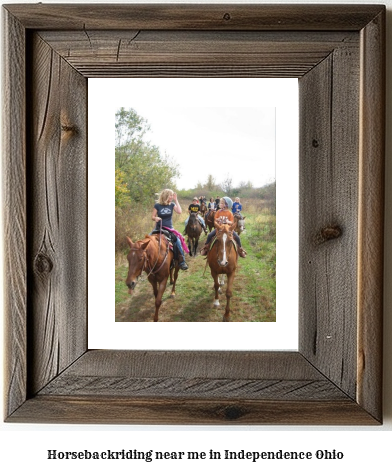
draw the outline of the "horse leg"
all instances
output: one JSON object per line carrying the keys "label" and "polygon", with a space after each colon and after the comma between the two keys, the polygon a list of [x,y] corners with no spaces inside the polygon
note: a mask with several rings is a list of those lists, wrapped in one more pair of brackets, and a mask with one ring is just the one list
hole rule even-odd
{"label": "horse leg", "polygon": [[150,282],[152,286],[155,299],[157,297],[158,291],[157,280],[156,282],[155,278],[150,276],[148,279]]}
{"label": "horse leg", "polygon": [[176,265],[174,271],[174,276],[172,290],[171,294],[171,298],[174,298],[175,296],[175,291],[176,283],[179,271],[179,267],[180,266]]}
{"label": "horse leg", "polygon": [[225,312],[223,318],[223,322],[229,322],[230,320],[230,302],[232,295],[232,287],[234,279],[235,273],[236,272],[231,272],[233,273],[228,274],[227,279],[226,300],[226,305]]}
{"label": "horse leg", "polygon": [[168,275],[164,280],[159,283],[158,288],[157,294],[155,300],[155,309],[154,322],[158,322],[158,315],[160,307],[162,303],[162,297],[165,290],[168,278]]}
{"label": "horse leg", "polygon": [[189,236],[188,234],[188,241],[189,255],[192,256],[192,240]]}
{"label": "horse leg", "polygon": [[198,237],[195,238],[194,251],[194,255],[196,258],[198,243],[198,239],[199,241]]}
{"label": "horse leg", "polygon": [[173,268],[171,267],[169,271],[170,279],[170,285],[173,285],[175,282],[173,278]]}
{"label": "horse leg", "polygon": [[219,299],[219,286],[218,274],[214,273],[211,270],[211,274],[214,280],[215,299],[213,304],[216,307],[220,306]]}

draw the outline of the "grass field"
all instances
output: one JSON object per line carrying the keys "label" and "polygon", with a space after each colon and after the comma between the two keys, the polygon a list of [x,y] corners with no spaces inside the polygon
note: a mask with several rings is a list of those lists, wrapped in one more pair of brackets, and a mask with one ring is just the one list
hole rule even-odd
{"label": "grass field", "polygon": [[[242,246],[247,252],[247,257],[238,259],[239,264],[233,286],[233,296],[231,302],[231,322],[274,322],[276,318],[276,281],[275,277],[276,249],[276,217],[264,201],[256,200],[243,201],[243,213],[246,217],[246,230],[241,234]],[[221,307],[215,308],[212,303],[214,298],[213,281],[205,257],[200,256],[199,252],[207,237],[202,234],[197,257],[186,257],[189,268],[187,271],[180,271],[177,282],[175,298],[170,298],[170,284],[166,289],[159,317],[159,321],[176,322],[222,322],[226,298],[224,292],[220,295]],[[122,251],[116,256],[115,287],[116,321],[121,322],[141,321],[146,322],[152,321],[154,310],[154,299],[151,286],[147,280],[138,283],[132,296],[128,295],[128,290],[125,284],[127,269],[126,251]],[[175,218],[174,225],[177,230],[183,231],[189,203],[182,202],[183,213]],[[145,233],[151,232],[151,221],[147,217]]]}

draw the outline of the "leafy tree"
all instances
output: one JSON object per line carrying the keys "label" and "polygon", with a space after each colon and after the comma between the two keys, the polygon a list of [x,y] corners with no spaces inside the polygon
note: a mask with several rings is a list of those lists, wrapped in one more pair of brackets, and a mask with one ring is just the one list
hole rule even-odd
{"label": "leafy tree", "polygon": [[232,193],[233,187],[232,182],[232,178],[228,177],[220,184],[220,186],[223,192],[229,195]]}
{"label": "leafy tree", "polygon": [[115,207],[118,208],[122,207],[129,202],[129,193],[126,184],[124,180],[125,179],[125,175],[120,169],[116,169],[115,172]]}
{"label": "leafy tree", "polygon": [[123,108],[121,108],[115,113],[116,150],[122,146],[142,139],[146,132],[150,130],[150,127],[146,119],[140,117],[134,109],[127,110]]}
{"label": "leafy tree", "polygon": [[116,114],[116,146],[115,150],[116,170],[120,170],[122,182],[125,183],[130,201],[143,202],[150,202],[156,192],[164,188],[174,188],[174,179],[179,176],[176,165],[167,155],[162,155],[158,147],[144,140],[144,136],[149,129],[149,124],[144,118],[140,117],[134,109],[126,110],[122,107]]}

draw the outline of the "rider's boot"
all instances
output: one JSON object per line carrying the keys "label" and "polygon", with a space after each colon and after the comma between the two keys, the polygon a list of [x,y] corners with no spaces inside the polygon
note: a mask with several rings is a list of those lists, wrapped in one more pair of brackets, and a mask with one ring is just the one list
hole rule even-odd
{"label": "rider's boot", "polygon": [[185,259],[182,254],[179,254],[178,259],[179,264],[179,268],[182,270],[187,270],[188,268],[187,263],[186,265]]}
{"label": "rider's boot", "polygon": [[247,254],[247,252],[241,247],[239,247],[238,252],[240,257],[245,258]]}

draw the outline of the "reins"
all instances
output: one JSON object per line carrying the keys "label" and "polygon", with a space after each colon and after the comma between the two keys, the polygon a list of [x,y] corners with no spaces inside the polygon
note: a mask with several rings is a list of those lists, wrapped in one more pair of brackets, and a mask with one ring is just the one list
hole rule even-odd
{"label": "reins", "polygon": [[[151,274],[155,274],[158,273],[163,266],[166,261],[168,255],[169,249],[169,245],[167,242],[166,251],[163,260],[161,264],[158,269],[155,269],[156,266],[158,262],[160,255],[161,248],[162,232],[162,221],[160,221],[160,226],[158,252],[157,257],[153,265],[151,267],[149,264],[147,252],[143,249],[143,267],[140,274],[137,278],[141,281],[145,281],[146,280],[142,278],[143,271],[144,271],[147,263],[148,266],[146,272],[149,271],[149,272],[146,277],[148,280],[148,278]],[[132,249],[130,250],[137,251],[141,249],[139,249]],[[150,270],[148,270],[148,267],[150,267]]]}

